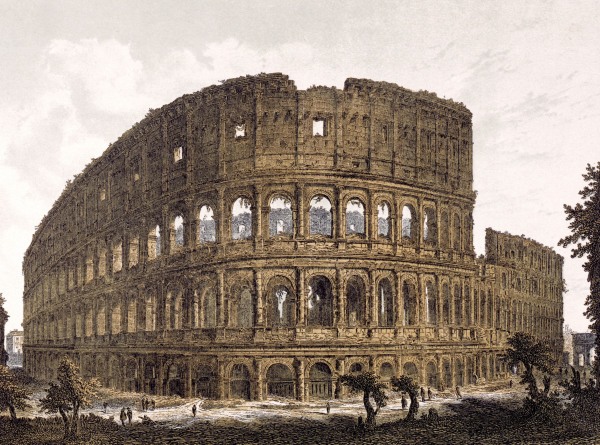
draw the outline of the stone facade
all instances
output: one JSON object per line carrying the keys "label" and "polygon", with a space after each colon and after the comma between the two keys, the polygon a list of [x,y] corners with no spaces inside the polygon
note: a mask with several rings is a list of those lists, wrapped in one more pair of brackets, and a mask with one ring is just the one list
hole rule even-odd
{"label": "stone facade", "polygon": [[8,366],[22,366],[23,348],[24,332],[17,330],[11,330],[6,336],[6,350],[8,354]]}
{"label": "stone facade", "polygon": [[281,73],[231,79],[152,111],[94,161],[69,185],[37,229],[24,260],[25,368],[38,378],[54,378],[57,360],[65,353],[79,363],[85,376],[98,376],[106,386],[158,394],[226,398],[262,399],[270,394],[306,400],[344,396],[336,377],[347,372],[374,370],[387,382],[394,375],[409,374],[425,385],[439,388],[472,383],[477,377],[500,378],[507,370],[502,357],[507,336],[518,328],[534,332],[559,345],[562,339],[562,257],[532,241],[488,230],[487,257],[477,261],[473,250],[472,115],[463,105],[426,92],[412,92],[390,83],[348,78],[343,89],[321,87],[300,90]]}

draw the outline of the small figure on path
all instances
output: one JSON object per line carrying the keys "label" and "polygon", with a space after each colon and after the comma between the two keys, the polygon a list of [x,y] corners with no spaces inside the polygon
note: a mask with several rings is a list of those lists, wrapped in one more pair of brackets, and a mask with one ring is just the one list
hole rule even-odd
{"label": "small figure on path", "polygon": [[513,388],[513,380],[511,379],[509,383],[509,387],[512,388]]}
{"label": "small figure on path", "polygon": [[109,404],[105,401],[104,403],[103,401],[103,412],[106,413],[108,405]]}
{"label": "small figure on path", "polygon": [[407,406],[407,401],[406,397],[404,393],[402,393],[401,403],[402,407],[402,410],[405,410]]}
{"label": "small figure on path", "polygon": [[462,397],[460,390],[460,387],[457,385],[455,389],[456,391],[457,398],[461,399]]}
{"label": "small figure on path", "polygon": [[327,401],[326,406],[326,410],[327,414],[330,414],[331,406],[330,407],[330,403],[331,402]]}
{"label": "small figure on path", "polygon": [[430,387],[428,387],[427,392],[428,400],[432,400],[433,396],[433,393]]}
{"label": "small figure on path", "polygon": [[439,388],[441,392],[442,391],[445,391],[445,385],[443,381],[441,381],[440,384]]}
{"label": "small figure on path", "polygon": [[425,402],[425,391],[423,387],[421,387],[420,390],[421,394],[422,402]]}
{"label": "small figure on path", "polygon": [[127,419],[127,415],[126,412],[125,407],[123,407],[120,413],[120,420],[123,426],[125,426],[125,420]]}
{"label": "small figure on path", "polygon": [[153,398],[151,402],[152,410],[155,410],[156,404],[154,399]]}
{"label": "small figure on path", "polygon": [[127,407],[127,416],[129,423],[129,425],[131,425],[132,419],[132,411],[130,407]]}
{"label": "small figure on path", "polygon": [[193,417],[196,417],[197,408],[195,402],[192,407],[192,411]]}

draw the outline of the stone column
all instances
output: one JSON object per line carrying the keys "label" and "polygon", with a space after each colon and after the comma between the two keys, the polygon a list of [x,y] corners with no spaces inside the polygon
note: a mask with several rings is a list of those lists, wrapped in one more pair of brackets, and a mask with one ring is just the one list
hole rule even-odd
{"label": "stone column", "polygon": [[369,318],[371,327],[377,327],[378,325],[379,318],[378,303],[375,279],[375,270],[370,268],[369,272],[369,276],[368,291],[369,295],[367,296],[366,300],[371,302],[370,309],[371,314]]}
{"label": "stone column", "polygon": [[298,373],[298,388],[297,392],[299,396],[299,400],[302,402],[306,402],[309,401],[308,393],[308,389],[306,386],[304,375],[305,375],[305,358],[299,358],[298,361],[297,371]]}
{"label": "stone column", "polygon": [[345,294],[343,291],[343,283],[342,272],[339,266],[336,270],[335,293],[334,298],[335,303],[335,307],[334,326],[338,327],[342,326],[346,326],[345,298]]}
{"label": "stone column", "polygon": [[255,269],[254,274],[255,278],[256,298],[257,299],[256,306],[256,326],[264,326],[265,324],[264,309],[265,305],[263,292],[262,277],[262,269]]}
{"label": "stone column", "polygon": [[297,324],[300,326],[306,326],[306,293],[305,286],[306,272],[304,268],[297,268],[297,278],[298,282],[297,285],[298,293],[297,291],[298,313]]}
{"label": "stone column", "polygon": [[396,312],[396,318],[395,322],[396,328],[402,327],[404,323],[404,314],[403,293],[401,288],[402,284],[400,280],[400,272],[396,270],[393,275],[394,277],[395,302]]}
{"label": "stone column", "polygon": [[217,303],[217,326],[221,327],[225,326],[225,303],[224,292],[225,294],[224,285],[224,270],[218,270],[217,273],[218,284],[217,295],[218,300]]}
{"label": "stone column", "polygon": [[295,227],[296,233],[297,238],[303,238],[306,236],[307,232],[305,225],[305,221],[304,184],[296,184],[296,221],[297,227]]}

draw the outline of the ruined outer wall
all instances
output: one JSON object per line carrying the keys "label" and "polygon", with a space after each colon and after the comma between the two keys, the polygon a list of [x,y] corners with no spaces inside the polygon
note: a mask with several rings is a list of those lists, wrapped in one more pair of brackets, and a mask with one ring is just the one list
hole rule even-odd
{"label": "ruined outer wall", "polygon": [[[388,376],[406,373],[433,387],[470,383],[475,375],[493,379],[505,371],[499,358],[508,332],[493,315],[499,303],[493,281],[475,261],[472,245],[472,142],[470,113],[464,106],[425,92],[412,92],[388,83],[348,78],[343,89],[317,87],[300,92],[286,76],[276,74],[234,79],[181,98],[151,113],[112,145],[69,185],[39,226],[24,259],[25,367],[37,377],[51,377],[60,354],[66,353],[79,362],[85,375],[98,375],[106,385],[163,394],[261,398],[274,391],[302,399],[340,394],[336,376],[360,366]],[[331,203],[331,235],[311,233],[311,200],[318,195]],[[272,197],[281,195],[290,203],[292,228],[288,234],[272,233]],[[243,224],[251,227],[249,239],[234,239],[239,226],[231,211],[238,197],[250,204],[251,216]],[[214,211],[215,240],[203,240],[199,212],[206,205]],[[277,291],[284,288],[289,296],[286,323],[275,322]],[[345,212],[349,202],[360,202],[364,209],[361,234],[350,228],[357,215]],[[315,283],[329,305],[315,316]],[[314,120],[323,121],[323,135],[313,135]],[[183,218],[183,236],[177,239],[175,218]],[[268,372],[274,364],[279,366],[278,384]],[[387,204],[390,215],[381,218],[378,209]]]}

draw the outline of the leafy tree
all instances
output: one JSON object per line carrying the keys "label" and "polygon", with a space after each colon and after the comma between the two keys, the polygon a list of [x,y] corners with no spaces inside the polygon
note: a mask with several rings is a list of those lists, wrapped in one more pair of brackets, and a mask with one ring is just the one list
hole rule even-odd
{"label": "leafy tree", "polygon": [[404,375],[399,377],[401,378],[392,377],[391,381],[392,387],[395,391],[408,393],[410,400],[410,404],[408,413],[405,419],[406,421],[410,421],[414,420],[417,414],[419,406],[418,395],[419,387],[418,383],[414,382],[412,378]]}
{"label": "leafy tree", "polygon": [[[363,402],[367,415],[365,424],[367,428],[375,428],[375,417],[378,413],[381,407],[385,406],[388,398],[384,391],[385,385],[379,381],[379,377],[369,370],[358,375],[350,374],[340,376],[340,382],[350,388],[352,392],[363,392]],[[376,410],[372,405],[370,399],[372,395],[376,405]]]}
{"label": "leafy tree", "polygon": [[[77,434],[79,414],[79,409],[91,405],[91,399],[96,393],[96,388],[100,385],[95,378],[87,381],[79,376],[79,368],[65,356],[61,361],[58,368],[58,383],[51,382],[46,397],[41,400],[42,409],[50,413],[60,413],[64,423],[65,433],[65,439],[75,437]],[[68,414],[72,411],[71,415]]]}
{"label": "leafy tree", "polygon": [[[573,207],[565,204],[564,207],[571,234],[561,239],[558,244],[565,248],[572,244],[571,256],[580,258],[585,255],[587,261],[583,265],[584,270],[588,273],[588,280],[590,284],[590,293],[587,297],[585,315],[591,322],[590,328],[596,335],[596,348],[600,351],[600,162],[595,166],[587,165],[586,172],[583,177],[586,184],[579,194],[584,203],[578,203]],[[596,360],[594,364],[594,374],[597,380],[600,381],[600,361]]]}
{"label": "leafy tree", "polygon": [[8,367],[0,365],[0,412],[8,408],[12,420],[17,420],[16,409],[25,409],[30,406],[27,401],[31,393],[21,386],[18,380]]}
{"label": "leafy tree", "polygon": [[550,373],[552,369],[552,362],[551,349],[545,344],[539,341],[531,334],[523,332],[517,332],[506,340],[510,347],[506,353],[511,367],[522,363],[525,369],[521,381],[522,384],[527,384],[527,389],[531,398],[534,399],[540,394],[534,374],[534,370],[537,369],[545,373]]}

